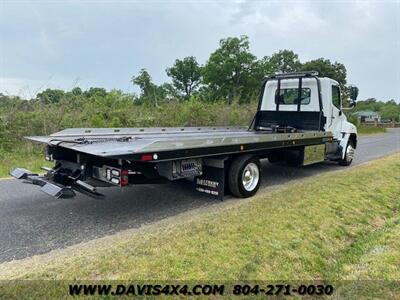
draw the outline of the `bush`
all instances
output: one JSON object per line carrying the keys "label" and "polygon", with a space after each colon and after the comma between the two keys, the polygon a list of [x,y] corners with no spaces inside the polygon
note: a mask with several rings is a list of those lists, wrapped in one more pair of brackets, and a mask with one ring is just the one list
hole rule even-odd
{"label": "bush", "polygon": [[[227,105],[224,101],[206,102],[194,95],[187,101],[163,101],[156,107],[149,105],[137,105],[132,95],[125,94],[120,91],[114,90],[106,93],[102,90],[91,89],[87,92],[79,93],[79,91],[64,93],[64,97],[56,102],[50,103],[33,100],[28,101],[17,98],[6,97],[0,101],[0,158],[4,159],[19,145],[27,145],[22,143],[24,136],[39,135],[48,135],[66,128],[93,127],[154,127],[207,126],[248,126],[252,119],[256,110],[256,103]],[[37,149],[26,149],[32,153],[37,153]]]}

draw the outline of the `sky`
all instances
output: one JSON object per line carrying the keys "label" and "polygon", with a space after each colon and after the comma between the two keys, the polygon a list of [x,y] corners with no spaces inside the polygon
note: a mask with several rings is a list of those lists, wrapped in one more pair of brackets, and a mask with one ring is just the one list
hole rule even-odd
{"label": "sky", "polygon": [[52,1],[36,1],[0,0],[0,93],[30,98],[46,88],[72,89],[76,85],[84,89],[95,86],[132,92],[136,91],[129,80],[143,68],[147,69],[157,85],[169,81],[165,71],[178,57],[195,56],[202,65],[217,47],[220,39],[232,36],[248,35],[252,52],[258,57],[268,56],[282,49],[290,49],[297,53],[302,62],[321,57],[342,63],[347,67],[348,83],[357,85],[360,90],[359,100],[373,97],[385,101],[393,99],[400,103],[400,0],[392,1],[245,1]]}

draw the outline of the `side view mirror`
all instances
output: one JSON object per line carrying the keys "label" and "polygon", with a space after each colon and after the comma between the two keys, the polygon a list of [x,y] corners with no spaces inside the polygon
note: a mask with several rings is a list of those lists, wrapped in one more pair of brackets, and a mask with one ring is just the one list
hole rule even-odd
{"label": "side view mirror", "polygon": [[348,86],[348,92],[350,100],[349,103],[349,107],[344,109],[350,109],[356,106],[356,100],[358,96],[359,92],[359,88],[353,85],[349,85],[351,86]]}
{"label": "side view mirror", "polygon": [[350,99],[354,102],[356,101],[359,93],[359,91],[358,87],[354,86],[355,85],[351,85],[348,87],[349,95]]}

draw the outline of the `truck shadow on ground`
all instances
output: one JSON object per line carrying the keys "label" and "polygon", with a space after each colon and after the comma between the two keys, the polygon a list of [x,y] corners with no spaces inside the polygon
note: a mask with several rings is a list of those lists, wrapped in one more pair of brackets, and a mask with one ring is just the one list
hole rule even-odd
{"label": "truck shadow on ground", "polygon": [[[55,199],[40,192],[34,185],[23,185],[15,180],[10,183],[9,197],[13,194],[13,189],[18,189],[18,196],[6,200],[7,209],[0,211],[0,262],[45,253],[51,250],[60,248],[112,234],[122,230],[139,227],[198,208],[218,205],[219,200],[197,192],[193,189],[193,182],[185,180],[158,185],[141,185],[122,189],[116,188],[103,190],[106,197],[101,199],[95,199],[82,195],[72,199]],[[328,171],[340,169],[335,163],[324,163],[303,167],[293,167],[282,165],[276,165],[263,161],[262,165],[263,179],[259,193],[267,193],[269,188]],[[246,199],[240,199],[227,195],[223,201],[246,201]]]}

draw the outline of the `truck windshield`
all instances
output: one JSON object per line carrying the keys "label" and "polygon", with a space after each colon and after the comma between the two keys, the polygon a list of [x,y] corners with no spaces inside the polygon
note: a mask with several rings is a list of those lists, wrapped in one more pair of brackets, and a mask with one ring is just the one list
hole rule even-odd
{"label": "truck windshield", "polygon": [[[298,96],[298,88],[281,88],[279,97],[274,97],[276,98],[275,99],[275,104],[277,104],[278,98],[279,98],[279,104],[282,105],[297,105],[298,101],[297,102]],[[310,88],[302,88],[301,93],[301,105],[305,105],[310,103],[310,100],[311,92]],[[276,89],[275,96],[277,96],[277,91]]]}

